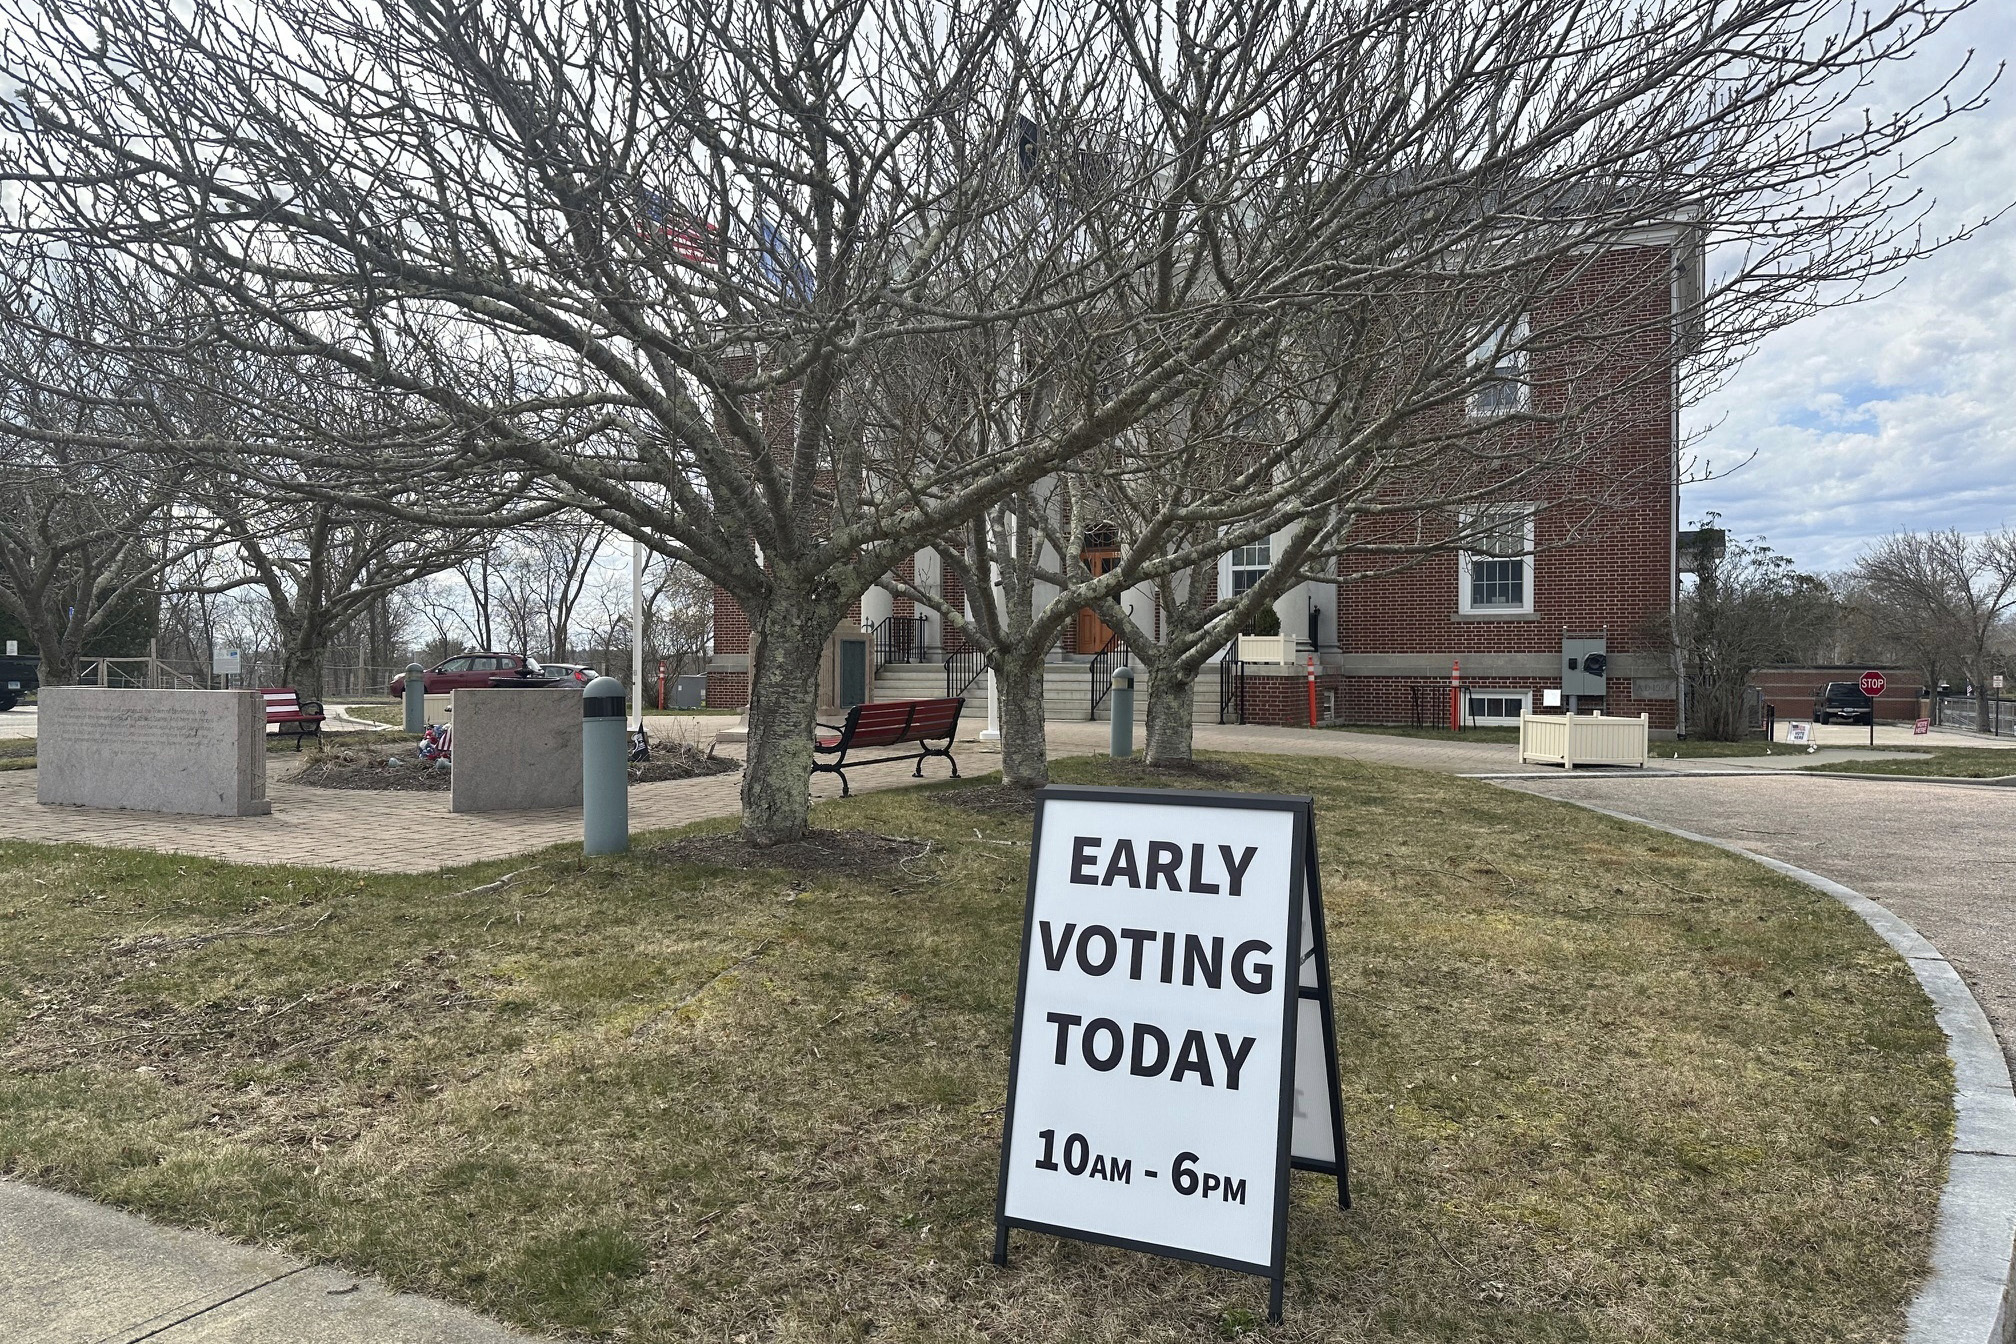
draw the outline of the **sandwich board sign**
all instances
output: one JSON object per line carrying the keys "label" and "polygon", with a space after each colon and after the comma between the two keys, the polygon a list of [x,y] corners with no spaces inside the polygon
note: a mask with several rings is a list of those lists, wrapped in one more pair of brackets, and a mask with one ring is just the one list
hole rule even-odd
{"label": "sandwich board sign", "polygon": [[1347,1153],[1338,1093],[1332,1002],[1313,829],[1312,799],[1257,794],[1053,786],[1040,791],[1032,849],[997,1203],[995,1263],[1006,1264],[1010,1228],[1020,1228],[1215,1265],[1270,1278],[1270,1320],[1281,1317],[1290,1168],[1335,1175],[1341,1207],[1348,1207]]}

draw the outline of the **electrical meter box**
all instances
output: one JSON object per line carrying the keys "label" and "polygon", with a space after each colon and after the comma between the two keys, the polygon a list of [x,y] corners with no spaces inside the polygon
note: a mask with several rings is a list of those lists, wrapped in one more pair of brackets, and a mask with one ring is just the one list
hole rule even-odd
{"label": "electrical meter box", "polygon": [[1607,638],[1603,636],[1587,637],[1563,637],[1561,685],[1564,696],[1603,697],[1607,692]]}

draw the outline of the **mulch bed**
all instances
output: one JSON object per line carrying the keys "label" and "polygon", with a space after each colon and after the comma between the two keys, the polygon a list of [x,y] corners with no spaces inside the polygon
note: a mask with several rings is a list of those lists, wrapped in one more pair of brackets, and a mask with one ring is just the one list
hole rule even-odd
{"label": "mulch bed", "polygon": [[630,783],[635,784],[690,778],[738,772],[743,764],[735,758],[713,756],[684,741],[654,742],[650,749],[650,760],[629,765]]}
{"label": "mulch bed", "polygon": [[[451,788],[452,770],[422,763],[413,741],[395,743],[371,742],[325,746],[295,778],[296,782],[315,787],[340,789],[445,792]],[[631,785],[735,772],[742,764],[731,758],[709,758],[704,752],[683,742],[653,744],[650,761],[629,766]]]}
{"label": "mulch bed", "polygon": [[451,788],[451,771],[419,760],[417,750],[411,742],[387,744],[363,743],[324,747],[295,778],[295,782],[315,787],[338,789],[445,792]]}
{"label": "mulch bed", "polygon": [[691,836],[650,850],[655,857],[669,861],[692,862],[740,868],[780,868],[794,872],[841,876],[855,876],[886,872],[925,855],[930,849],[929,841],[851,830],[809,832],[801,840],[767,848],[752,847],[734,833]]}

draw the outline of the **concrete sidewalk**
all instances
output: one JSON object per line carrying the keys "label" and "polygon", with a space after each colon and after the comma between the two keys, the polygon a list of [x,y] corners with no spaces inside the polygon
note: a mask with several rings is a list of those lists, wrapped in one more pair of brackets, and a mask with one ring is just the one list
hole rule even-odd
{"label": "concrete sidewalk", "polygon": [[288,1344],[529,1344],[531,1338],[458,1307],[388,1290],[368,1280],[199,1233],[157,1227],[143,1219],[79,1198],[0,1178],[0,1339],[10,1344]]}

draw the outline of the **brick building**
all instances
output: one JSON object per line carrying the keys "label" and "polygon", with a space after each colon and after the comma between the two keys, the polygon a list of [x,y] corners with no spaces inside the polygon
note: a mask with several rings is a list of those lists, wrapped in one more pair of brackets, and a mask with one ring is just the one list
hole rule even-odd
{"label": "brick building", "polygon": [[[1505,497],[1384,522],[1394,535],[1443,536],[1445,544],[1399,572],[1370,573],[1372,563],[1347,560],[1339,581],[1304,580],[1274,601],[1279,634],[1243,637],[1197,685],[1197,720],[1297,724],[1308,721],[1308,660],[1316,659],[1320,718],[1372,724],[1449,723],[1451,665],[1461,663],[1465,724],[1508,724],[1566,684],[1580,709],[1649,717],[1655,732],[1671,733],[1684,712],[1668,630],[1677,591],[1677,411],[1675,314],[1691,310],[1700,282],[1697,235],[1677,229],[1612,249],[1578,270],[1575,283],[1548,302],[1601,312],[1624,336],[1602,342],[1598,357],[1579,361],[1564,349],[1493,365],[1502,378],[1451,415],[1486,416],[1529,407],[1542,414],[1595,402],[1599,410],[1574,428],[1583,437],[1573,466],[1531,476]],[[861,694],[884,699],[962,690],[973,700],[985,694],[985,677],[972,679],[936,615],[876,590],[851,612],[842,630],[866,628],[872,666]],[[1046,703],[1053,717],[1098,717],[1103,669],[1092,664],[1111,632],[1087,612],[1065,629],[1046,672]],[[709,704],[738,707],[746,702],[748,626],[725,593],[717,592],[714,655],[709,667]],[[1265,570],[1285,534],[1220,557],[1215,583],[1219,592],[1240,590]],[[905,564],[905,577],[928,589],[941,584],[937,557],[926,550]],[[1569,430],[1528,422],[1505,432],[1535,436],[1536,456],[1546,457],[1544,436]],[[1108,546],[1088,535],[1083,555],[1096,573]],[[1144,585],[1122,599],[1152,609],[1155,595]]]}

